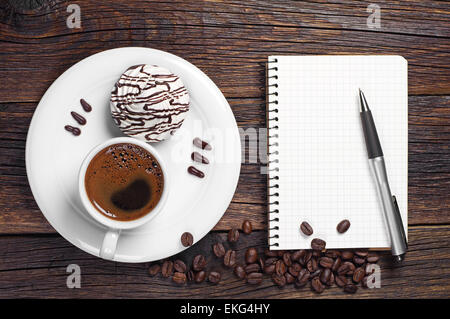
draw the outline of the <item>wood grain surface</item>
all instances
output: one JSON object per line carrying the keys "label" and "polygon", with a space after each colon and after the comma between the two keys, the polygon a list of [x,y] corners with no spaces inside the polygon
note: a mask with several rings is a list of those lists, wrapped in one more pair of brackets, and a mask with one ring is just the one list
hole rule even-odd
{"label": "wood grain surface", "polygon": [[[80,0],[75,2],[81,7],[81,29],[69,29],[65,23],[69,13],[65,10],[72,1],[42,0],[5,0],[0,2],[0,107],[0,297],[181,297],[249,298],[254,297],[282,298],[317,297],[308,289],[276,288],[268,278],[259,287],[244,285],[210,256],[212,267],[223,271],[223,280],[217,287],[206,284],[177,287],[168,279],[147,277],[147,264],[128,265],[103,261],[89,255],[70,245],[48,224],[34,201],[27,180],[25,164],[25,148],[26,136],[33,112],[45,91],[56,78],[69,67],[87,56],[107,49],[126,46],[143,46],[167,51],[188,60],[204,71],[221,89],[231,106],[241,131],[265,127],[265,86],[264,63],[270,54],[398,54],[408,59],[409,83],[409,203],[410,249],[406,263],[401,267],[393,267],[385,256],[382,263],[382,289],[361,289],[354,297],[450,297],[449,249],[450,201],[450,71],[450,3],[442,1],[404,1],[376,2],[381,8],[381,29],[371,29],[366,25],[368,2],[350,1],[254,1],[140,1],[134,0],[96,1]],[[266,232],[266,177],[260,173],[261,163],[243,162],[237,191],[223,218],[209,235],[179,257],[189,262],[198,252],[211,256],[210,247],[213,242],[224,239],[224,232],[233,227],[239,227],[244,219],[251,220],[256,230],[251,236],[243,236],[236,247],[241,255],[248,246],[264,247]],[[82,266],[82,289],[67,289],[65,268],[70,262]],[[347,297],[340,289],[330,288],[321,297]],[[256,147],[247,143],[242,146],[246,156]]]}

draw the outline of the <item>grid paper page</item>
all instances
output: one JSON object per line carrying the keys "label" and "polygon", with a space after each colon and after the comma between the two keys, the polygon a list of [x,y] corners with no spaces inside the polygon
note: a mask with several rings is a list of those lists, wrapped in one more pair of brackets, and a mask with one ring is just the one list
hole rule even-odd
{"label": "grid paper page", "polygon": [[[392,193],[397,199],[405,229],[407,233],[408,149],[407,61],[401,56],[270,56],[269,61],[277,59],[276,72],[268,73],[277,75],[278,79],[269,78],[269,84],[276,80],[277,86],[278,149],[278,200],[279,220],[277,234],[278,249],[309,249],[311,240],[317,237],[327,241],[327,248],[389,248],[390,244],[375,186],[369,167],[367,153],[360,119],[358,88],[363,91],[373,115],[384,154]],[[308,238],[299,231],[301,221],[306,221],[314,228],[314,234]],[[339,234],[336,230],[337,224],[344,219],[350,220],[351,226],[345,234]],[[275,125],[269,121],[269,127]]]}

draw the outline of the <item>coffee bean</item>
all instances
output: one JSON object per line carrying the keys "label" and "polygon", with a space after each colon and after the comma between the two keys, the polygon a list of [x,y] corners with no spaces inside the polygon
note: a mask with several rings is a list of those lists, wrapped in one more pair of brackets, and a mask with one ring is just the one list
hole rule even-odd
{"label": "coffee bean", "polygon": [[337,231],[342,234],[343,233],[344,233],[348,230],[350,226],[350,221],[346,219],[344,220],[342,220],[337,226]]}
{"label": "coffee bean", "polygon": [[175,271],[179,272],[184,273],[187,271],[187,267],[185,263],[184,262],[180,260],[176,260],[173,265],[175,270]]}
{"label": "coffee bean", "polygon": [[276,263],[278,260],[278,258],[272,257],[265,260],[265,266],[271,265]]}
{"label": "coffee bean", "polygon": [[356,268],[353,274],[353,281],[356,283],[358,283],[362,281],[365,275],[365,271],[364,268],[360,267],[359,267],[357,268]]}
{"label": "coffee bean", "polygon": [[200,271],[204,269],[206,265],[206,260],[204,256],[200,254],[201,255],[196,255],[193,260],[193,264],[192,264],[194,272],[195,271]]}
{"label": "coffee bean", "polygon": [[296,278],[293,276],[288,272],[286,272],[284,276],[286,278],[286,282],[287,284],[291,284],[294,283],[294,282]]}
{"label": "coffee bean", "polygon": [[278,256],[278,252],[277,251],[265,250],[265,255],[268,257],[276,257]]}
{"label": "coffee bean", "polygon": [[314,257],[315,258],[311,258],[308,262],[306,266],[307,270],[312,273],[312,272],[316,271],[318,267],[318,263],[316,258]]}
{"label": "coffee bean", "polygon": [[242,229],[245,234],[250,234],[252,231],[252,225],[250,221],[249,220],[245,220],[242,225]]}
{"label": "coffee bean", "polygon": [[263,278],[263,277],[262,273],[254,272],[247,275],[247,283],[249,284],[256,285],[261,283]]}
{"label": "coffee bean", "polygon": [[340,275],[335,277],[335,281],[337,285],[338,286],[342,288],[343,287],[348,283],[348,281],[347,277],[343,276],[344,275]]}
{"label": "coffee bean", "polygon": [[213,271],[211,272],[210,273],[208,277],[209,282],[214,283],[212,284],[216,284],[220,282],[221,278],[221,274],[219,272]]}
{"label": "coffee bean", "polygon": [[213,252],[216,257],[221,258],[225,255],[225,249],[222,243],[217,243],[213,245]]}
{"label": "coffee bean", "polygon": [[161,271],[162,272],[162,276],[166,278],[170,277],[173,273],[173,262],[171,261],[166,260],[165,262],[164,260]]}
{"label": "coffee bean", "polygon": [[286,266],[282,260],[278,260],[275,265],[275,271],[277,275],[283,276],[286,272],[287,271]]}
{"label": "coffee bean", "polygon": [[333,273],[331,272],[330,278],[327,282],[326,285],[330,287],[331,286],[333,285],[335,281],[335,277]]}
{"label": "coffee bean", "polygon": [[349,269],[346,274],[349,275],[353,275],[353,273],[356,268],[356,266],[352,263],[348,261],[346,261],[342,264],[344,265],[348,265]]}
{"label": "coffee bean", "polygon": [[296,287],[301,287],[305,286],[308,281],[310,277],[310,275],[309,271],[305,269],[301,269],[298,276],[297,275],[297,279],[295,283]]}
{"label": "coffee bean", "polygon": [[246,272],[242,266],[240,265],[236,265],[234,269],[234,273],[238,278],[243,279],[246,277]]}
{"label": "coffee bean", "polygon": [[319,278],[320,277],[316,277],[311,280],[311,287],[314,292],[318,293],[322,293],[324,290],[325,289]]}
{"label": "coffee bean", "polygon": [[330,269],[328,268],[324,268],[326,269],[323,269],[320,275],[320,279],[322,283],[327,284],[327,283],[330,279],[332,273]]}
{"label": "coffee bean", "polygon": [[353,259],[354,253],[350,251],[343,251],[341,254],[341,258],[344,260],[349,260]]}
{"label": "coffee bean", "polygon": [[303,221],[300,226],[300,230],[303,231],[301,232],[307,236],[309,236],[313,234],[313,229],[308,222],[304,221]]}
{"label": "coffee bean", "polygon": [[298,261],[305,255],[306,251],[307,250],[298,250],[296,251],[291,254],[291,260],[296,261]]}
{"label": "coffee bean", "polygon": [[234,266],[236,263],[236,252],[233,250],[227,250],[224,256],[224,265],[228,267],[234,267]]}
{"label": "coffee bean", "polygon": [[179,272],[175,272],[172,278],[172,280],[176,283],[180,285],[185,284],[187,280],[185,273]]}
{"label": "coffee bean", "polygon": [[245,272],[248,274],[255,272],[259,272],[260,270],[260,266],[258,264],[254,263],[253,264],[249,264],[244,267]]}
{"label": "coffee bean", "polygon": [[269,275],[274,273],[275,272],[275,268],[276,268],[275,264],[270,264],[272,265],[265,266],[264,269],[264,273],[269,274]]}
{"label": "coffee bean", "polygon": [[375,253],[372,252],[368,254],[366,260],[369,263],[377,263],[379,259],[379,256]]}
{"label": "coffee bean", "polygon": [[150,276],[154,276],[158,274],[160,272],[161,268],[162,267],[158,264],[155,264],[151,266],[150,267],[148,271]]}
{"label": "coffee bean", "polygon": [[247,264],[251,264],[256,262],[258,258],[258,254],[256,249],[254,248],[248,248],[245,254],[245,260]]}
{"label": "coffee bean", "polygon": [[231,242],[237,242],[239,238],[239,230],[237,229],[231,229],[228,233],[228,241]]}
{"label": "coffee bean", "polygon": [[359,256],[364,258],[365,257],[368,255],[368,251],[356,251],[355,254]]}
{"label": "coffee bean", "polygon": [[284,262],[287,267],[288,265],[288,267],[292,265],[291,254],[289,252],[285,252],[282,257],[283,261]]}
{"label": "coffee bean", "polygon": [[351,272],[351,266],[350,268],[349,264],[345,263],[341,265],[337,270],[337,272],[339,276],[347,274],[350,270]]}
{"label": "coffee bean", "polygon": [[306,252],[303,257],[299,259],[299,263],[303,266],[307,266],[306,265],[312,257],[312,252],[310,251],[306,251]]}
{"label": "coffee bean", "polygon": [[190,282],[194,281],[195,279],[195,273],[191,270],[190,269],[187,273],[187,281]]}
{"label": "coffee bean", "polygon": [[313,250],[320,251],[324,250],[326,246],[326,242],[325,241],[318,238],[314,238],[311,242],[311,247]]}
{"label": "coffee bean", "polygon": [[314,271],[310,273],[310,278],[313,278],[317,276],[321,276],[320,275],[322,271],[323,270],[319,268]]}
{"label": "coffee bean", "polygon": [[341,256],[341,253],[339,251],[333,250],[329,250],[325,252],[325,256],[331,258],[335,259]]}
{"label": "coffee bean", "polygon": [[354,255],[353,259],[353,263],[354,263],[358,265],[363,265],[365,263],[365,259],[360,257],[356,255]]}
{"label": "coffee bean", "polygon": [[357,286],[356,286],[352,284],[348,284],[344,286],[344,290],[346,293],[350,293],[352,294],[356,293],[357,289]]}
{"label": "coffee bean", "polygon": [[327,268],[331,268],[333,266],[334,260],[332,258],[326,257],[322,257],[319,259],[319,263],[322,267]]}
{"label": "coffee bean", "polygon": [[272,275],[272,281],[277,285],[281,287],[285,285],[286,285],[286,279],[284,275],[280,275],[275,273],[275,274]]}
{"label": "coffee bean", "polygon": [[296,277],[298,276],[301,269],[302,269],[301,265],[297,263],[293,263],[289,268],[288,266],[288,271],[292,276]]}
{"label": "coffee bean", "polygon": [[339,257],[335,259],[331,268],[332,271],[336,272],[338,270],[342,263],[340,258]]}
{"label": "coffee bean", "polygon": [[193,236],[191,233],[187,232],[186,232],[181,235],[181,242],[184,247],[188,247],[192,245],[193,243]]}
{"label": "coffee bean", "polygon": [[196,273],[195,272],[195,276],[194,279],[196,283],[200,283],[204,281],[206,278],[206,272],[203,270],[200,271]]}

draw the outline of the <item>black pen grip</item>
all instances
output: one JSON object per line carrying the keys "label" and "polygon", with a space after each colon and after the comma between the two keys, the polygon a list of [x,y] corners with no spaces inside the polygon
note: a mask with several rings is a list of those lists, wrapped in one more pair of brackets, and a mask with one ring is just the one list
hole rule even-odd
{"label": "black pen grip", "polygon": [[360,115],[365,139],[367,150],[369,160],[370,159],[378,157],[383,155],[383,154],[379,139],[373,118],[370,110],[366,111],[360,112]]}

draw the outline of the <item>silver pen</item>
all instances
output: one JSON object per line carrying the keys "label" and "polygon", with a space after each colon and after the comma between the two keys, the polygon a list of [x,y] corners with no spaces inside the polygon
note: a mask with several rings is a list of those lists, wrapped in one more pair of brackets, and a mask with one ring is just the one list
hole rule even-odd
{"label": "silver pen", "polygon": [[359,92],[360,102],[360,114],[366,145],[369,160],[369,164],[376,184],[377,192],[383,208],[384,217],[391,243],[391,248],[392,254],[398,262],[402,261],[407,250],[407,241],[400,213],[398,205],[395,196],[392,196],[388,181],[384,157],[371,111],[368,106],[366,99],[360,88]]}

